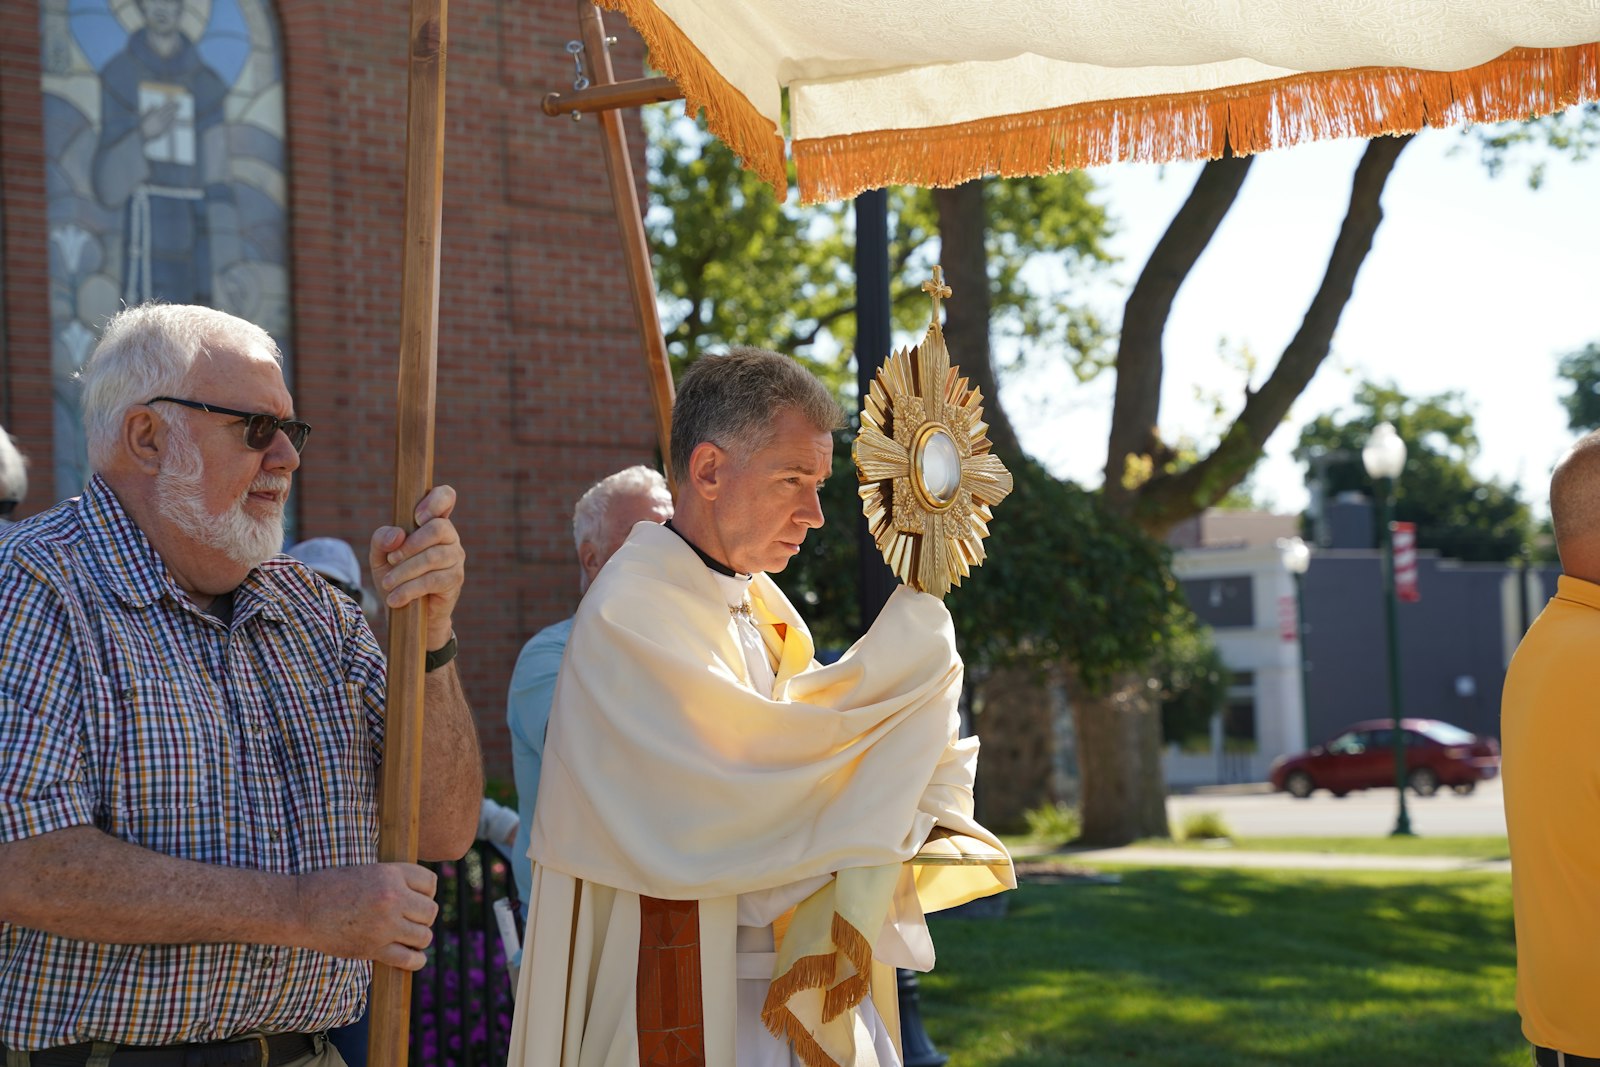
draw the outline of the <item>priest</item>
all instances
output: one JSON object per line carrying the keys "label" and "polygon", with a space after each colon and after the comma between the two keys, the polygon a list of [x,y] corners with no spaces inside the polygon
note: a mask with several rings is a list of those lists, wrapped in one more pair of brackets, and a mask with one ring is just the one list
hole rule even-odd
{"label": "priest", "polygon": [[[684,375],[673,411],[671,458],[678,490],[673,522],[638,524],[583,598],[557,684],[531,841],[532,879],[510,1063],[524,1067],[635,1067],[697,1063],[712,1067],[899,1067],[894,966],[929,970],[935,958],[923,914],[1015,886],[1011,864],[999,842],[971,818],[977,739],[959,739],[957,705],[963,672],[943,601],[905,587],[896,591],[868,633],[831,666],[818,666],[806,624],[772,581],[823,521],[818,491],[830,473],[839,409],[823,386],[793,359],[753,348],[699,359]],[[988,857],[977,865],[914,863],[954,841]]]}

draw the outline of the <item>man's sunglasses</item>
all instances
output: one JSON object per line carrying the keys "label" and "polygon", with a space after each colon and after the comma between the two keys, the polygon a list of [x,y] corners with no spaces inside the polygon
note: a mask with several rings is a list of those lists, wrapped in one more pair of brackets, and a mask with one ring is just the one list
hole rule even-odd
{"label": "man's sunglasses", "polygon": [[180,398],[158,396],[145,403],[168,402],[203,411],[235,417],[243,420],[245,444],[252,450],[263,451],[270,447],[278,431],[282,430],[298,454],[302,450],[311,430],[310,425],[302,421],[280,418],[271,414],[247,412]]}

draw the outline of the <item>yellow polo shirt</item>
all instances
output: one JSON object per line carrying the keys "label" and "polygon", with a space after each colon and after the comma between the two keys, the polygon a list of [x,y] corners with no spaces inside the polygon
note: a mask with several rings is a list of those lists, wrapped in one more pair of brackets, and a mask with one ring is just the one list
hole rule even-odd
{"label": "yellow polo shirt", "polygon": [[1501,739],[1505,808],[1513,870],[1513,893],[1518,965],[1516,1004],[1529,1042],[1585,1057],[1600,1057],[1600,853],[1600,585],[1562,575],[1557,592],[1524,637],[1509,667],[1502,699]]}

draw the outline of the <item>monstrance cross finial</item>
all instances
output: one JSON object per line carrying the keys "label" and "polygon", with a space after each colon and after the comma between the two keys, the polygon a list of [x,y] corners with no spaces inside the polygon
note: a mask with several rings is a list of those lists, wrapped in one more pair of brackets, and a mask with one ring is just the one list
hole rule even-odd
{"label": "monstrance cross finial", "polygon": [[934,265],[932,279],[923,283],[920,289],[930,294],[933,302],[933,315],[932,320],[936,325],[939,319],[940,303],[941,298],[950,298],[953,294],[953,290],[944,283],[941,265]]}

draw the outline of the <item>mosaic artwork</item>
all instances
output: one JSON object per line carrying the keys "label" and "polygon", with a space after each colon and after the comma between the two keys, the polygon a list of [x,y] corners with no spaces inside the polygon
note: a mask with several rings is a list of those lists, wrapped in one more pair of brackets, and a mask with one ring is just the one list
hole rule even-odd
{"label": "mosaic artwork", "polygon": [[41,0],[42,74],[47,180],[57,496],[76,495],[86,480],[87,464],[74,375],[98,337],[98,328],[118,307],[151,299],[213,306],[248,318],[272,333],[288,356],[290,316],[287,264],[288,228],[282,68],[279,31],[270,0]]}

